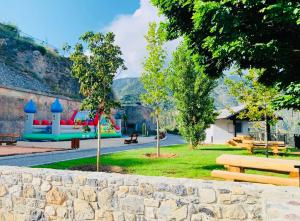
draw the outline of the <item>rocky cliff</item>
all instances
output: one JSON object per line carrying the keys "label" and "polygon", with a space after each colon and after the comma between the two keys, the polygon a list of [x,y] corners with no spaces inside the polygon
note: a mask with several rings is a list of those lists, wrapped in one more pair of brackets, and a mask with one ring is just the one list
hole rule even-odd
{"label": "rocky cliff", "polygon": [[77,98],[78,96],[78,85],[76,80],[71,77],[70,68],[71,62],[66,58],[61,56],[56,52],[54,50],[37,43],[32,39],[21,35],[17,27],[10,25],[0,24],[0,85],[10,87],[16,87],[66,96]]}

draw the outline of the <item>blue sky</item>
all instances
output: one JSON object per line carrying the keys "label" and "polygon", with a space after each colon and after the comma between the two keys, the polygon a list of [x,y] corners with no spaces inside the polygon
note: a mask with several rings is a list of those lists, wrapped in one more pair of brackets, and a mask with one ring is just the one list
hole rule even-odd
{"label": "blue sky", "polygon": [[[162,21],[164,18],[158,16],[158,10],[150,4],[150,0],[0,0],[0,22],[9,22],[15,24],[24,32],[38,39],[44,41],[58,49],[61,49],[62,45],[66,42],[73,46],[77,41],[79,36],[86,31],[100,31],[104,32],[111,31],[116,34],[115,43],[121,47],[125,64],[128,69],[118,74],[118,77],[137,77],[141,75],[142,69],[142,63],[147,55],[146,48],[146,42],[144,38],[147,32],[149,22],[158,21]],[[169,43],[167,50],[171,53],[178,44],[178,42]]]}
{"label": "blue sky", "polygon": [[64,42],[74,43],[83,32],[90,30],[98,31],[101,30],[114,20],[119,14],[132,14],[135,10],[139,8],[139,0],[0,0],[0,22],[9,22],[17,25],[22,31],[42,40],[47,40],[48,42],[56,47],[60,48]]}

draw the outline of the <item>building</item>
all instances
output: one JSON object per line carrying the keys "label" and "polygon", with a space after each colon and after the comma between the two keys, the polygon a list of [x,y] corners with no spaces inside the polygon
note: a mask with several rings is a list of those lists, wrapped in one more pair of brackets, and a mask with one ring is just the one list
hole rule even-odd
{"label": "building", "polygon": [[240,112],[245,110],[245,106],[241,105],[242,106],[238,106],[230,108],[232,110],[224,109],[220,110],[217,118],[214,124],[211,125],[206,131],[206,138],[205,143],[222,144],[226,144],[229,140],[238,135],[249,135],[249,121],[247,120],[241,120],[237,118],[237,117]]}
{"label": "building", "polygon": [[154,130],[155,132],[156,126],[155,119],[152,115],[153,111],[151,108],[143,106],[144,105],[138,104],[132,104],[128,105],[122,105],[122,108],[127,119],[123,119],[123,131],[128,134],[135,132],[142,133],[142,130],[143,124],[145,125],[147,130],[150,135]]}

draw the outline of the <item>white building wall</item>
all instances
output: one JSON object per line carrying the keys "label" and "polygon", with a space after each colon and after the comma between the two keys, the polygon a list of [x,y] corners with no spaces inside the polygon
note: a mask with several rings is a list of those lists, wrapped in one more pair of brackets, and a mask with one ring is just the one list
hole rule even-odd
{"label": "white building wall", "polygon": [[[215,123],[210,126],[206,131],[206,138],[205,143],[222,144],[224,144],[234,137],[234,127],[233,122],[232,120],[222,119],[218,119]],[[247,135],[249,134],[248,129],[250,124],[246,121],[242,121],[242,131],[241,133],[237,133],[237,135]]]}
{"label": "white building wall", "polygon": [[213,143],[216,144],[223,144],[225,143],[232,138],[233,138],[234,134],[234,128],[233,123],[231,120],[223,119],[219,119],[221,120],[216,120],[216,121],[213,127]]}
{"label": "white building wall", "polygon": [[206,130],[206,138],[204,142],[205,143],[209,144],[212,143],[213,143],[213,130],[214,124],[213,124],[207,129]]}

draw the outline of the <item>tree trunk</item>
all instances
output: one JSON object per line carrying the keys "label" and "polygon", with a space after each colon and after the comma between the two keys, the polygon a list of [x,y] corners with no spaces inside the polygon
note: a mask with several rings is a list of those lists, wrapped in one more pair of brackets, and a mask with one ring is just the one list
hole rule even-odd
{"label": "tree trunk", "polygon": [[156,124],[157,128],[157,157],[160,157],[160,141],[159,126],[159,115],[156,115],[156,120],[157,126]]}
{"label": "tree trunk", "polygon": [[189,145],[189,149],[192,150],[196,149],[195,148],[191,142]]}
{"label": "tree trunk", "polygon": [[97,172],[101,171],[100,170],[100,162],[101,146],[101,121],[102,113],[99,114],[98,125],[98,138],[97,145],[98,143],[97,148],[97,163],[96,168],[97,166]]}
{"label": "tree trunk", "polygon": [[265,134],[264,138],[265,142],[266,156],[268,159],[269,153],[268,138],[268,124],[267,115],[265,112]]}
{"label": "tree trunk", "polygon": [[192,139],[190,139],[189,145],[189,149],[192,150],[196,149],[195,148],[192,142]]}

